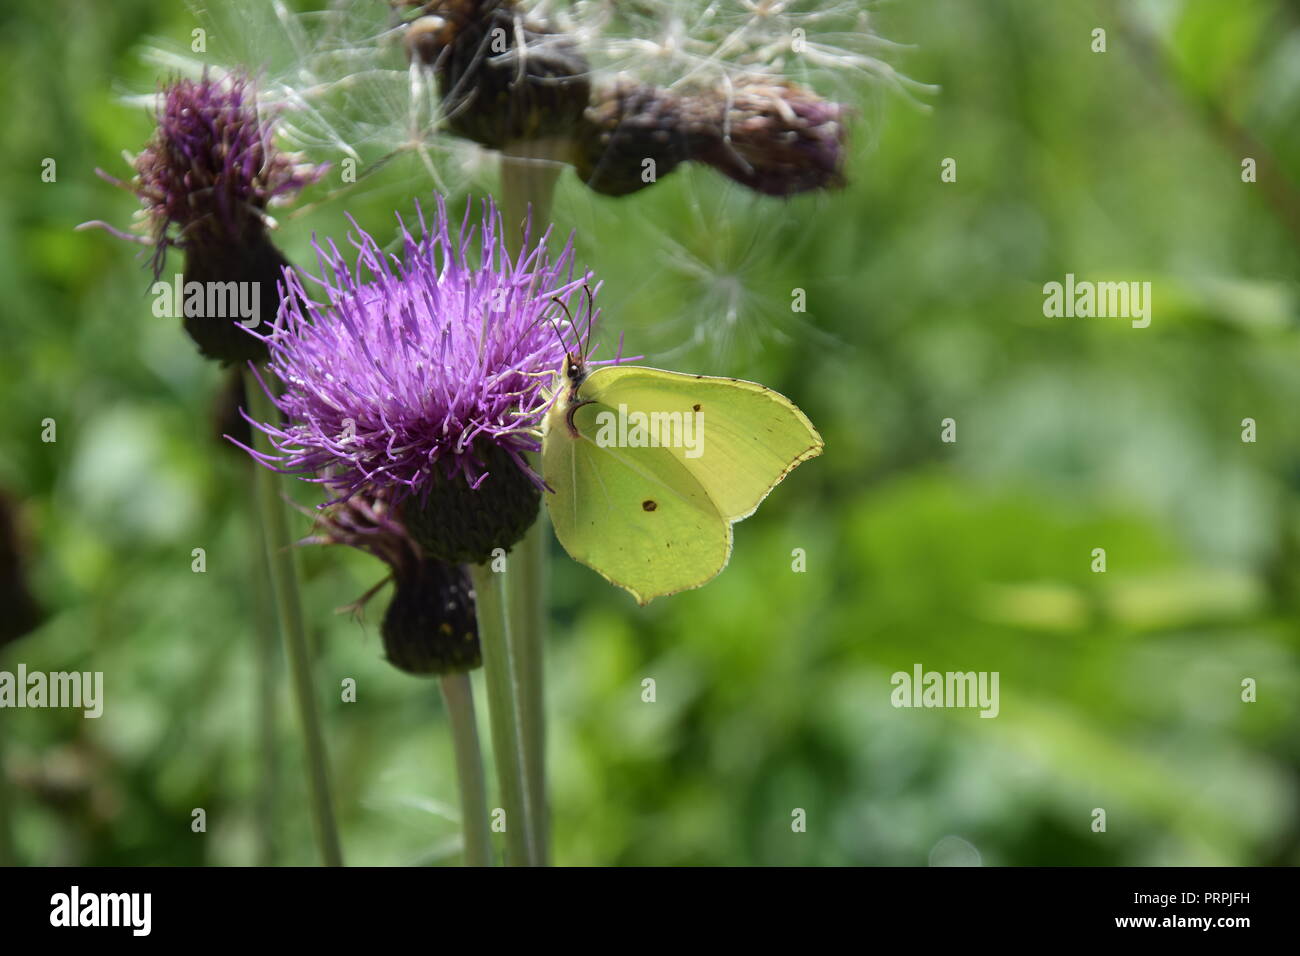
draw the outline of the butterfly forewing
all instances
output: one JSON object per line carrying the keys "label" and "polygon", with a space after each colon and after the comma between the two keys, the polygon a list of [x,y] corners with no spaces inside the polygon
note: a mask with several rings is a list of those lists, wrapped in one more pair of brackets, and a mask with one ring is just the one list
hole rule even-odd
{"label": "butterfly forewing", "polygon": [[[690,437],[693,443],[666,441],[667,447],[648,450],[665,451],[680,462],[703,487],[721,515],[732,522],[750,516],[775,485],[799,463],[820,454],[824,443],[805,415],[783,395],[755,383],[735,379],[701,376],[636,367],[621,366],[597,369],[582,385],[579,395],[617,413],[622,406],[630,417],[635,412],[664,415],[652,429],[659,438],[676,438],[676,416],[683,416],[682,438]],[[689,427],[684,416],[692,416]]]}

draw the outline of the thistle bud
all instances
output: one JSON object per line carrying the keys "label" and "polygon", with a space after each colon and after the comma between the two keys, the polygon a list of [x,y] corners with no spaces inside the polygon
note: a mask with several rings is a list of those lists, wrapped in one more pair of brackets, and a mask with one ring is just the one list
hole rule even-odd
{"label": "thistle bud", "polygon": [[[342,544],[368,552],[388,564],[395,589],[383,619],[381,632],[387,660],[403,671],[420,677],[469,670],[482,665],[477,629],[475,597],[467,569],[434,559],[420,548],[394,513],[389,497],[382,489],[370,488],[317,512],[315,533],[302,544]],[[378,590],[376,586],[354,606],[360,607]]]}
{"label": "thistle bud", "polygon": [[469,576],[463,567],[450,565],[434,560],[421,560],[410,571],[394,576],[394,594],[384,616],[381,630],[384,648],[390,663],[407,673],[418,676],[431,676],[476,669],[482,663],[475,608],[475,598]]}

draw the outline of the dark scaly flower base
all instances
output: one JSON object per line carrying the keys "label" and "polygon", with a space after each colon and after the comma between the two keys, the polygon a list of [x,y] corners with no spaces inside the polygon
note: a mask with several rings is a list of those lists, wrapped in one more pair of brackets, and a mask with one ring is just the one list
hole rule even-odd
{"label": "dark scaly flower base", "polygon": [[508,551],[521,539],[536,519],[540,503],[540,490],[531,477],[518,466],[508,453],[495,445],[485,443],[479,451],[488,474],[475,490],[460,476],[449,480],[440,475],[431,484],[426,496],[412,496],[402,504],[402,519],[409,534],[428,553],[445,562],[456,564],[486,564],[498,548]]}
{"label": "dark scaly flower base", "polygon": [[259,323],[255,329],[242,327],[238,316],[197,314],[183,316],[183,327],[205,357],[227,363],[264,362],[268,354],[266,343],[250,333],[250,329],[263,336],[270,333],[281,301],[276,284],[283,281],[283,270],[289,263],[260,229],[244,242],[189,243],[185,250],[184,282],[213,283],[255,283],[259,304]]}
{"label": "dark scaly flower base", "polygon": [[[574,42],[524,14],[512,0],[445,0],[424,4],[420,11],[424,15],[412,22],[406,39],[409,55],[435,71],[450,131],[488,148],[500,150],[512,142],[571,137],[590,99],[589,64]],[[517,52],[518,32],[523,32],[524,56]]]}
{"label": "dark scaly flower base", "polygon": [[[682,128],[679,119],[682,105],[679,97],[667,91],[641,84],[614,86],[602,91],[586,112],[575,142],[575,170],[584,183],[595,192],[611,196],[623,196],[644,188],[670,173],[706,144]],[[654,177],[647,179],[645,160],[654,160]]]}
{"label": "dark scaly flower base", "polygon": [[475,611],[475,599],[469,576],[464,568],[426,559],[395,575],[395,591],[384,616],[381,632],[387,660],[400,670],[416,676],[434,676],[471,670],[481,666],[481,653]]}

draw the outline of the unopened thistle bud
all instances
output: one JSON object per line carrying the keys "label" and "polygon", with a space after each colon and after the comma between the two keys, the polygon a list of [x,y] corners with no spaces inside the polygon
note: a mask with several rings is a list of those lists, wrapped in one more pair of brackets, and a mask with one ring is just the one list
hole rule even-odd
{"label": "unopened thistle bud", "polygon": [[431,676],[467,671],[480,667],[482,662],[476,615],[475,598],[469,574],[463,566],[449,565],[431,558],[417,563],[409,574],[394,577],[394,594],[385,613],[381,630],[386,657],[396,667],[415,676]]}
{"label": "unopened thistle bud", "polygon": [[409,57],[435,72],[448,127],[452,132],[488,148],[499,150],[514,142],[571,137],[589,101],[588,63],[575,42],[541,21],[524,15],[514,0],[437,0],[419,5],[421,15],[407,27],[406,42]]}
{"label": "unopened thistle bud", "polygon": [[424,553],[395,514],[386,492],[368,489],[317,513],[315,533],[304,544],[345,544],[381,558],[390,569],[394,590],[380,627],[386,657],[395,667],[417,676],[431,676],[470,670],[481,665],[474,591],[466,568],[442,562]]}

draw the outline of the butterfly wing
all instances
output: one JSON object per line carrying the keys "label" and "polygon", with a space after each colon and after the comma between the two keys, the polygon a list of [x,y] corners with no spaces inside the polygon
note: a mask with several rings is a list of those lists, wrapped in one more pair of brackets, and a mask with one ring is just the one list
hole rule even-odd
{"label": "butterfly wing", "polygon": [[652,450],[670,452],[702,486],[721,515],[733,522],[751,515],[768,493],[797,465],[821,453],[823,440],[806,416],[786,397],[761,385],[738,379],[700,376],[633,366],[612,366],[594,370],[580,389],[580,397],[616,409],[622,404],[630,411],[690,415],[697,414],[703,437],[694,457],[686,446]]}
{"label": "butterfly wing", "polygon": [[732,536],[729,522],[718,511],[706,489],[668,448],[603,447],[596,443],[598,414],[612,411],[597,402],[578,407],[571,418],[578,434],[573,436],[562,413],[549,422],[542,455],[543,477],[554,493],[546,495],[548,510],[558,539],[571,556],[629,592],[643,605],[657,597],[700,586],[718,574],[729,560]]}

